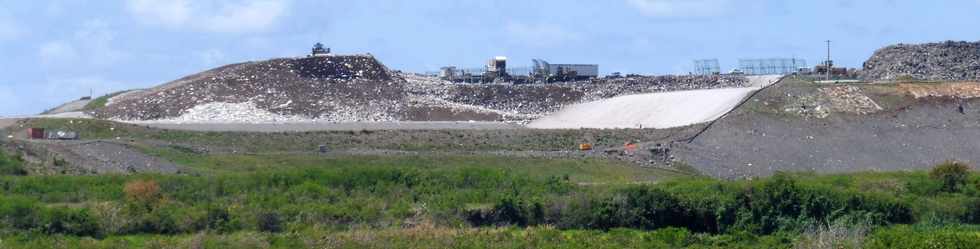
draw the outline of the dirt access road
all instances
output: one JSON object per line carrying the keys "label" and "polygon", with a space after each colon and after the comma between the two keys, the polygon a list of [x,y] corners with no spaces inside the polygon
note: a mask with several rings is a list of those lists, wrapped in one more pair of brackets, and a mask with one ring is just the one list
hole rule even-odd
{"label": "dirt access road", "polygon": [[462,121],[460,122],[347,122],[343,123],[323,122],[264,123],[177,123],[155,122],[135,122],[134,124],[143,125],[154,128],[163,129],[214,132],[299,132],[322,131],[357,131],[368,130],[372,131],[383,130],[498,130],[521,129],[525,127],[516,123],[494,122],[468,122]]}

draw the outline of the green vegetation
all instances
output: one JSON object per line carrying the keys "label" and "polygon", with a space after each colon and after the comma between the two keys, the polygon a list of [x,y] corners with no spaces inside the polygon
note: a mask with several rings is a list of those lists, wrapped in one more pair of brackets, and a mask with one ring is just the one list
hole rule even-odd
{"label": "green vegetation", "polygon": [[[832,175],[780,174],[770,178],[744,181],[724,181],[701,178],[676,178],[655,184],[636,184],[636,179],[623,176],[638,172],[602,173],[616,169],[599,161],[549,161],[463,157],[444,159],[402,156],[399,160],[359,158],[316,160],[309,157],[266,157],[254,155],[187,159],[210,171],[200,175],[72,176],[0,176],[0,238],[3,248],[45,248],[54,247],[97,248],[135,247],[144,248],[240,248],[486,248],[616,248],[629,247],[672,248],[810,248],[830,243],[836,248],[921,248],[924,244],[942,248],[976,248],[980,219],[980,176],[969,172],[956,178],[956,191],[948,191],[946,178],[925,172],[871,173]],[[220,170],[213,164],[237,162],[253,166]],[[949,164],[943,164],[933,172],[948,172]],[[585,169],[589,164],[601,164],[594,169]],[[547,166],[531,167],[538,162]],[[584,184],[599,181],[607,184]]]}
{"label": "green vegetation", "polygon": [[669,171],[653,168],[638,168],[626,162],[593,158],[571,159],[512,157],[477,155],[423,155],[365,156],[326,156],[314,154],[208,154],[198,153],[188,148],[176,146],[162,148],[145,148],[146,153],[189,167],[192,172],[209,175],[218,174],[231,174],[245,172],[273,172],[285,169],[330,168],[360,168],[438,170],[459,170],[473,168],[482,168],[501,169],[520,175],[538,178],[545,178],[553,176],[567,177],[572,182],[582,184],[628,182],[652,182],[657,180],[692,175],[687,173]]}
{"label": "green vegetation", "polygon": [[942,182],[942,190],[946,192],[958,192],[963,189],[963,185],[967,184],[967,182],[969,175],[969,166],[962,163],[949,161],[941,164],[932,169],[929,174],[931,178]]}
{"label": "green vegetation", "polygon": [[125,91],[118,91],[120,92],[116,92],[98,97],[98,98],[93,99],[88,103],[87,103],[83,109],[84,110],[94,110],[105,107],[108,103],[109,99],[118,95],[127,92]]}
{"label": "green vegetation", "polygon": [[0,176],[5,175],[26,175],[27,172],[23,165],[23,160],[18,157],[14,157],[8,156],[4,150],[0,147]]}
{"label": "green vegetation", "polygon": [[572,149],[577,150],[580,143],[593,143],[599,148],[622,148],[624,142],[633,140],[646,141],[661,140],[673,132],[669,130],[549,130],[545,131],[524,129],[498,130],[447,130],[377,131],[330,131],[281,133],[235,132],[200,132],[154,129],[136,125],[100,120],[47,118],[27,120],[26,127],[68,130],[79,132],[82,139],[109,139],[114,140],[150,142],[154,141],[185,146],[216,147],[232,149],[238,152],[253,153],[309,152],[316,151],[319,145],[325,145],[332,150],[345,149],[375,149],[430,152],[435,151],[566,151]]}
{"label": "green vegetation", "polygon": [[89,102],[85,105],[83,109],[86,110],[93,110],[101,108],[106,106],[110,97],[109,95],[105,95],[94,99]]}

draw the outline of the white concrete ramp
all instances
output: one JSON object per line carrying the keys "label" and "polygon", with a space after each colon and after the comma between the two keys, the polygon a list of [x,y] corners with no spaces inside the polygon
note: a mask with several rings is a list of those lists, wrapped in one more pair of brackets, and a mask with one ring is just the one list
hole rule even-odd
{"label": "white concrete ramp", "polygon": [[527,125],[531,128],[546,129],[612,128],[668,128],[684,126],[712,121],[719,118],[761,87],[749,87],[747,88],[732,88],[655,93],[623,96],[575,105],[567,107],[554,114],[541,118]]}

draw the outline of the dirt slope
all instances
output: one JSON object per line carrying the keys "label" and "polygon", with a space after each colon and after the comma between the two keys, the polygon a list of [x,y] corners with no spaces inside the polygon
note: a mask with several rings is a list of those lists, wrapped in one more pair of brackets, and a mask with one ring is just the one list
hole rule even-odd
{"label": "dirt slope", "polygon": [[[678,159],[694,166],[708,175],[725,178],[735,178],[768,175],[778,171],[846,172],[851,171],[919,169],[927,168],[944,160],[959,160],[974,164],[980,161],[980,118],[980,99],[964,99],[956,97],[930,97],[916,98],[909,92],[893,85],[818,86],[789,81],[765,90],[731,115],[721,120],[691,143],[677,143],[674,147],[674,154]],[[872,104],[880,108],[868,108]],[[841,93],[846,88],[851,89]]]}

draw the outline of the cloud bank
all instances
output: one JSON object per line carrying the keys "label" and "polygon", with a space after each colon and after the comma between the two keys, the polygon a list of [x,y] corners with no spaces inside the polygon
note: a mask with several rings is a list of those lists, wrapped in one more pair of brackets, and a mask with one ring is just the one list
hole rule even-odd
{"label": "cloud bank", "polygon": [[732,3],[732,0],[627,0],[628,4],[647,16],[655,17],[678,18],[688,18],[711,17],[720,15],[725,13]]}
{"label": "cloud bank", "polygon": [[279,19],[285,15],[289,6],[289,2],[284,0],[252,0],[222,1],[206,0],[202,1],[180,0],[127,0],[126,8],[129,13],[143,23],[178,30],[192,30],[222,33],[252,33],[268,31],[276,25]]}

